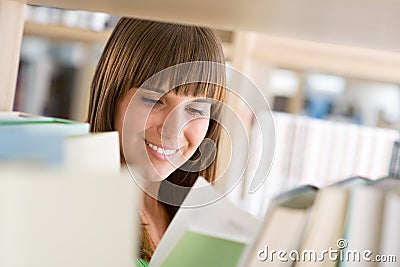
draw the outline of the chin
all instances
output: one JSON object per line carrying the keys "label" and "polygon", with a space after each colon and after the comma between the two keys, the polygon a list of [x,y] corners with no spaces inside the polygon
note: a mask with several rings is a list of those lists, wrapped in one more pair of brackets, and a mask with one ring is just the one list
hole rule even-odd
{"label": "chin", "polygon": [[144,178],[147,180],[155,182],[159,182],[164,180],[168,178],[169,175],[173,173],[173,171],[159,170],[152,169],[145,172],[144,173]]}

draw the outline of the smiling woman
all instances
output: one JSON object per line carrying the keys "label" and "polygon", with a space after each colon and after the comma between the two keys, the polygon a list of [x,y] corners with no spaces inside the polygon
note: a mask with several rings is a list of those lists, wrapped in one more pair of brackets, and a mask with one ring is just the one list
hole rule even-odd
{"label": "smiling woman", "polygon": [[176,168],[182,165],[191,158],[205,137],[210,121],[209,117],[211,106],[210,102],[202,101],[205,98],[190,96],[178,95],[173,92],[162,94],[147,90],[134,88],[128,91],[119,101],[114,124],[115,130],[119,131],[121,143],[121,158],[127,162],[134,164],[138,167],[145,178],[153,181],[162,180],[169,176]]}
{"label": "smiling woman", "polygon": [[219,40],[215,32],[208,28],[156,22],[127,18],[121,18],[107,42],[95,72],[91,87],[88,120],[94,132],[119,130],[122,162],[135,167],[148,184],[159,183],[156,197],[145,192],[141,210],[142,227],[141,258],[148,262],[182,201],[177,188],[186,188],[185,192],[192,186],[200,174],[212,183],[216,178],[216,150],[219,142],[221,127],[219,123],[225,94],[225,78],[224,57]]}

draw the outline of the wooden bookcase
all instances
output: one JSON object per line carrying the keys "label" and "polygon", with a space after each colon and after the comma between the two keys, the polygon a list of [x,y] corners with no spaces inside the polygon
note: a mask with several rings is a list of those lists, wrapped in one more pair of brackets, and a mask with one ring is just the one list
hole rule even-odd
{"label": "wooden bookcase", "polygon": [[[0,0],[0,111],[12,110],[18,66],[20,47],[24,25],[24,10],[25,4],[39,5],[70,9],[97,11],[114,14],[182,23],[197,24],[238,32],[234,44],[227,48],[232,57],[232,62],[237,69],[245,71],[249,56],[254,61],[264,61],[284,67],[302,67],[313,68],[322,66],[327,70],[334,70],[343,75],[356,75],[362,78],[370,77],[376,80],[400,83],[400,35],[398,34],[400,22],[398,14],[400,3],[389,0],[376,1],[372,0],[359,1],[355,0],[326,3],[316,0],[300,0],[295,2],[287,0],[211,1],[182,0],[166,1],[159,0],[139,1],[119,0],[111,2],[107,0],[89,1],[72,0],[68,1],[56,0]],[[274,37],[260,39],[245,31],[264,33]],[[288,54],[286,57],[274,57],[277,51]],[[310,40],[309,44],[298,40]],[[322,43],[330,43],[333,45],[326,45]]]}

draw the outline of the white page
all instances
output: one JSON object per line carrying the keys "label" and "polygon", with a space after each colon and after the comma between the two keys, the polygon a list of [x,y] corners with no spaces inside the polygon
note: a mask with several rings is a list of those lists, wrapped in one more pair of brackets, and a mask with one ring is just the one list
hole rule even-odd
{"label": "white page", "polygon": [[[232,240],[244,242],[250,241],[255,235],[259,225],[259,220],[235,207],[225,198],[221,198],[221,194],[203,178],[199,177],[182,204],[179,210],[172,221],[160,242],[150,262],[150,266],[160,266],[176,245],[186,230],[193,230],[202,233],[225,238]],[[238,231],[244,231],[241,233]]]}

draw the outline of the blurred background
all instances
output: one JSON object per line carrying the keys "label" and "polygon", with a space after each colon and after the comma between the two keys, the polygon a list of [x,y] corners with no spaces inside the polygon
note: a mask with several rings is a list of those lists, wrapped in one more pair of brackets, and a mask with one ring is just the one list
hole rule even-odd
{"label": "blurred background", "polygon": [[[398,131],[400,127],[400,75],[396,68],[400,63],[400,55],[395,51],[287,38],[254,32],[223,30],[217,30],[222,42],[227,63],[250,77],[262,91],[274,113],[276,136],[276,147],[274,163],[266,183],[256,194],[249,195],[246,191],[246,178],[230,196],[255,214],[263,213],[268,199],[283,191],[305,183],[321,186],[355,175],[378,178],[388,174],[394,141],[398,139]],[[27,5],[17,84],[14,105],[14,110],[41,115],[85,121],[91,78],[103,47],[118,17],[108,14]],[[247,114],[247,126],[252,127],[252,114]],[[257,147],[254,140],[251,147]],[[247,152],[253,153],[249,147]]]}
{"label": "blurred background", "polygon": [[[228,64],[250,76],[263,91],[274,111],[296,114],[301,114],[314,118],[348,122],[376,127],[398,129],[400,122],[400,99],[399,76],[390,73],[390,54],[383,51],[291,39],[280,38],[252,32],[239,32],[219,30]],[[16,98],[13,109],[36,114],[81,120],[85,120],[88,88],[96,64],[106,40],[119,17],[96,12],[66,10],[54,8],[27,5]]]}

